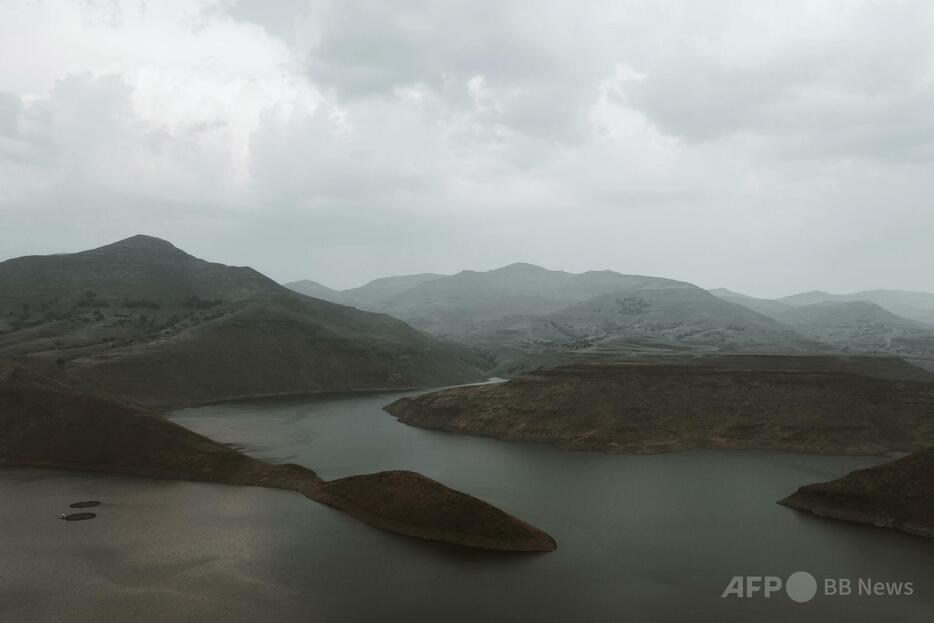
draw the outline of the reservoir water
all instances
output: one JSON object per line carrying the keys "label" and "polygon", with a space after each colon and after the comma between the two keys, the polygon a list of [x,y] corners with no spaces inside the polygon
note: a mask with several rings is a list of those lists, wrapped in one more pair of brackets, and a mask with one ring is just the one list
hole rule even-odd
{"label": "reservoir water", "polygon": [[[551,554],[515,555],[467,550],[384,533],[292,492],[37,469],[0,469],[0,620],[13,622],[290,621],[534,621],[934,621],[934,544],[892,531],[815,518],[774,503],[803,484],[835,478],[884,459],[767,452],[696,451],[652,456],[613,456],[420,430],[403,425],[380,409],[402,394],[368,394],[254,401],[186,409],[170,415],[177,423],[269,461],[302,463],[326,479],[386,469],[411,469],[486,500],[551,533],[560,548]],[[780,592],[769,597],[721,598],[733,576],[781,576],[803,570],[823,581],[828,578],[912,583],[912,596],[818,596],[800,605]],[[79,500],[100,500],[95,519],[79,522],[61,522],[57,515]]]}

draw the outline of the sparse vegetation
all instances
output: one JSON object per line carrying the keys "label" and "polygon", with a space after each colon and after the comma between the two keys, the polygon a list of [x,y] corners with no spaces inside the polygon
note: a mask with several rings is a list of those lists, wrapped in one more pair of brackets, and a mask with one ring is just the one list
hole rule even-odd
{"label": "sparse vegetation", "polygon": [[134,309],[160,309],[161,305],[157,302],[144,299],[124,299],[123,304],[123,308]]}
{"label": "sparse vegetation", "polygon": [[196,295],[191,295],[185,299],[183,305],[190,308],[201,309],[208,309],[222,304],[224,302],[220,299],[204,299]]}
{"label": "sparse vegetation", "polygon": [[618,313],[630,315],[644,314],[651,305],[648,301],[641,297],[625,297],[616,299],[616,305]]}
{"label": "sparse vegetation", "polygon": [[97,292],[89,290],[85,292],[76,304],[76,307],[83,308],[92,308],[109,307],[110,303],[107,301],[99,298]]}

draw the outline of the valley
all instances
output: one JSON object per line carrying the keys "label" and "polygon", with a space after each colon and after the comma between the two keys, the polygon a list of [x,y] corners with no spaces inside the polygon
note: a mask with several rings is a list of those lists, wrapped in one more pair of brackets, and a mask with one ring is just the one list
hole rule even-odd
{"label": "valley", "polygon": [[[832,470],[835,480],[822,484],[782,481],[785,491],[767,502],[823,516],[929,536],[934,530],[925,488],[931,474],[927,448],[934,447],[934,326],[924,322],[924,297],[887,295],[876,302],[814,295],[767,300],[664,278],[597,271],[574,274],[521,263],[486,272],[426,273],[380,279],[342,292],[309,280],[281,285],[251,269],[206,262],[154,237],[138,236],[80,253],[18,258],[0,263],[0,464],[7,468],[55,468],[138,477],[291,490],[388,532],[477,549],[517,552],[553,552],[560,546],[551,535],[468,493],[472,479],[438,468],[446,459],[432,450],[433,464],[416,462],[429,476],[405,468],[413,463],[394,451],[392,461],[363,460],[379,470],[366,474],[334,468],[348,435],[377,458],[395,426],[491,438],[508,445],[536,444],[603,455],[690,456],[692,452],[772,452],[776,463],[787,463],[785,456],[891,457],[894,452],[915,453],[889,464],[877,457],[862,471]],[[256,450],[274,423],[259,419],[250,431],[231,437],[226,414],[222,419],[188,419],[202,409],[223,414],[264,411],[264,399],[289,405],[365,403],[367,437],[351,420],[331,423],[337,439],[312,441],[321,454],[307,455],[299,430],[293,444],[278,438],[270,448],[292,447],[293,455]],[[497,503],[541,512],[533,490],[494,494]],[[514,465],[496,477],[508,484],[522,467]],[[468,490],[459,491],[432,479],[437,473]],[[399,421],[376,414],[381,406]]]}

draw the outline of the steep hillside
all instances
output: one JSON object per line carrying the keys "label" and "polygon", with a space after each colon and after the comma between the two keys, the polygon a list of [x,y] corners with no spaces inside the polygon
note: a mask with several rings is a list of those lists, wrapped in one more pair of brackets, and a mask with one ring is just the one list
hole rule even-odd
{"label": "steep hillside", "polygon": [[777,316],[780,321],[813,338],[849,351],[882,354],[891,354],[915,357],[934,357],[934,326],[899,317],[877,305],[866,301],[838,302],[830,301],[791,308]]}
{"label": "steep hillside", "polygon": [[302,296],[282,287],[252,269],[228,267],[199,260],[158,239],[138,236],[93,251],[64,255],[20,258],[0,263],[0,295],[3,317],[12,329],[0,335],[0,357],[12,358],[46,373],[150,407],[169,407],[252,395],[352,389],[430,386],[477,380],[480,376],[472,355],[458,347],[441,344],[393,318]]}
{"label": "steep hillside", "polygon": [[260,461],[194,433],[155,414],[124,406],[100,396],[79,392],[15,364],[0,360],[0,466],[34,466],[87,470],[238,485],[250,485],[296,490],[313,500],[333,506],[371,525],[401,534],[483,548],[512,551],[552,551],[556,546],[548,535],[490,505],[464,493],[455,491],[416,473],[396,471],[362,475],[326,482],[307,468],[294,464],[274,465]]}

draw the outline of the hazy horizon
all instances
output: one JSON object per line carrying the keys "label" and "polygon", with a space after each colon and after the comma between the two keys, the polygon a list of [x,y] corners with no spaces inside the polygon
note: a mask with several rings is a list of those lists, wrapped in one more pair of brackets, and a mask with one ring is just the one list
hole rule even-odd
{"label": "hazy horizon", "polygon": [[[338,287],[311,276],[299,277],[295,279],[276,279],[271,275],[264,273],[279,283],[284,284],[307,280],[313,281],[319,284],[337,291],[344,291],[365,285],[375,280],[388,277],[428,273],[436,273],[443,276],[449,276],[465,271],[485,272],[502,268],[515,264],[529,264],[552,271],[560,271],[575,273],[593,271],[614,270],[606,268],[593,268],[580,271],[572,271],[522,260],[518,260],[501,265],[484,268],[465,267],[449,272],[442,272],[431,270],[421,270],[408,273],[378,275],[363,282],[357,283],[342,287]],[[813,290],[800,290],[772,296],[764,296],[759,298],[779,299],[786,296],[820,290],[832,294],[848,294],[859,291],[888,290],[893,288],[880,287],[878,288],[866,288],[847,292],[830,290],[825,288],[817,288]],[[757,296],[749,292],[741,291],[727,286],[707,285],[702,283],[690,282],[705,289],[711,290],[722,288],[746,295]],[[180,249],[194,256],[207,261],[218,261],[210,257],[206,257],[185,248]],[[90,249],[75,249],[74,251],[60,252],[52,252],[53,255],[84,251]],[[646,275],[686,281],[669,275]],[[247,264],[241,264],[234,261],[229,265],[257,267]],[[622,274],[640,274],[616,270]],[[0,258],[1,262],[16,258]],[[119,241],[115,240],[105,244],[110,244]],[[148,234],[133,234],[137,235],[150,235]],[[49,255],[44,253],[36,255]]]}
{"label": "hazy horizon", "polygon": [[84,250],[140,233],[158,236],[201,258],[254,268],[282,283],[306,278],[343,290],[388,275],[492,269],[520,261],[576,273],[594,269],[659,276],[771,298],[815,289],[841,293],[880,288],[934,292],[931,197],[934,192],[934,5],[923,2],[790,2],[775,6],[726,2],[521,3],[513,2],[394,3],[228,0],[146,3],[12,2],[0,5],[0,210],[4,258]]}

